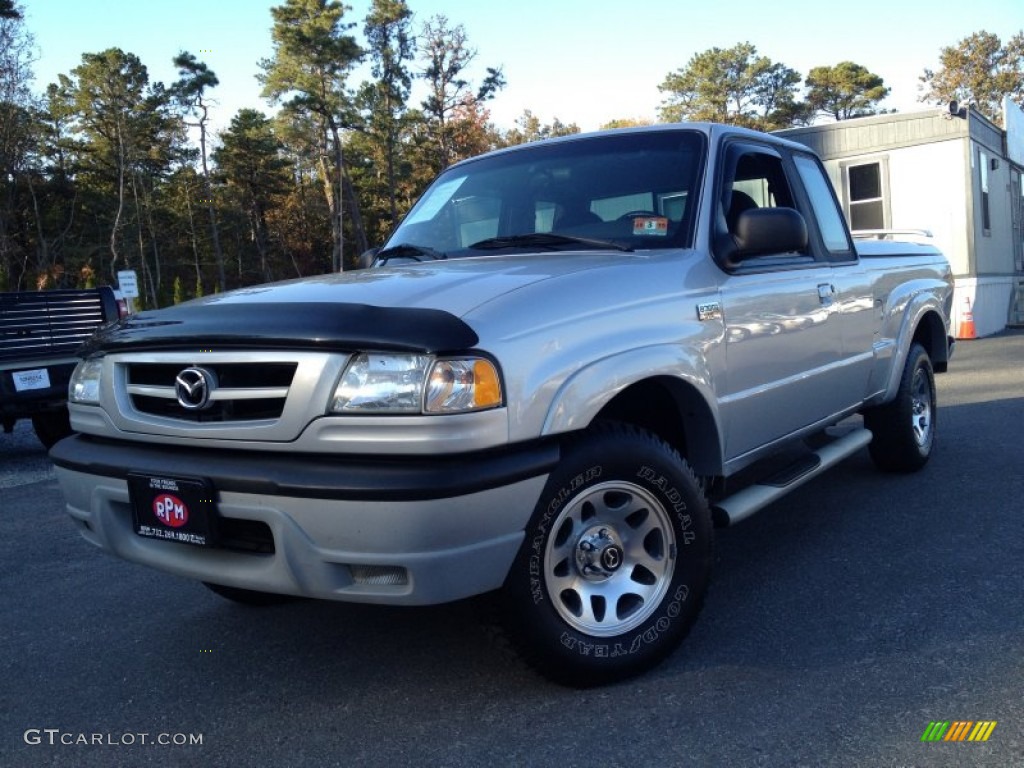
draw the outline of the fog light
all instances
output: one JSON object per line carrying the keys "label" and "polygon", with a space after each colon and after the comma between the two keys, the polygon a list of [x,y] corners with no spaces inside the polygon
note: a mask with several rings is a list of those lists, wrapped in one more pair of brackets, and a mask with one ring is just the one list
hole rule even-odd
{"label": "fog light", "polygon": [[357,565],[350,565],[351,575],[355,583],[368,586],[402,586],[408,584],[408,574],[405,568],[397,566]]}

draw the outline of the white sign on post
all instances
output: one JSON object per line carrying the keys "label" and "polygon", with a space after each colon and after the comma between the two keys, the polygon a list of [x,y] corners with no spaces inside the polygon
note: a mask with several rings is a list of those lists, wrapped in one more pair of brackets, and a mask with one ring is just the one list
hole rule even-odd
{"label": "white sign on post", "polygon": [[123,296],[129,299],[139,297],[137,274],[134,270],[124,270],[117,273],[119,288]]}

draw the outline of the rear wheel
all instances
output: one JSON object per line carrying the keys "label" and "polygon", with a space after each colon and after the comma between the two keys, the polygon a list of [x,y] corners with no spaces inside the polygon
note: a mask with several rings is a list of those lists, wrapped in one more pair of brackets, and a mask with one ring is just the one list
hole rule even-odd
{"label": "rear wheel", "polygon": [[885,471],[898,472],[911,472],[922,468],[927,462],[934,446],[937,410],[937,404],[933,368],[927,352],[921,345],[913,343],[909,351],[896,397],[891,403],[871,409],[864,414],[865,426],[874,434],[868,450],[877,467]]}
{"label": "rear wheel", "polygon": [[684,638],[702,606],[710,571],[712,528],[707,503],[691,470],[675,451],[652,434],[624,425],[603,425],[588,431],[566,451],[540,498],[503,591],[506,628],[527,660],[544,675],[563,684],[585,687],[604,684],[647,671],[675,649]]}

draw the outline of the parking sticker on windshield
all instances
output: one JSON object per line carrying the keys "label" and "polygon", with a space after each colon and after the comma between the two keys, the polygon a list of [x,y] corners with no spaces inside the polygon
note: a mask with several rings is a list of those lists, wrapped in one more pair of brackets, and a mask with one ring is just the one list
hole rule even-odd
{"label": "parking sticker on windshield", "polygon": [[668,217],[638,217],[633,219],[633,235],[638,236],[668,236]]}

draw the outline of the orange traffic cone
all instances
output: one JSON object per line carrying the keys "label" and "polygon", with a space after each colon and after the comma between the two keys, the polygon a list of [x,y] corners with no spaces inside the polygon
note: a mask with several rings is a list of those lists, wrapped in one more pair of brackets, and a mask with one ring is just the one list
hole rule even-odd
{"label": "orange traffic cone", "polygon": [[957,338],[960,339],[976,339],[976,331],[971,302],[970,297],[965,297],[966,308],[961,314]]}

